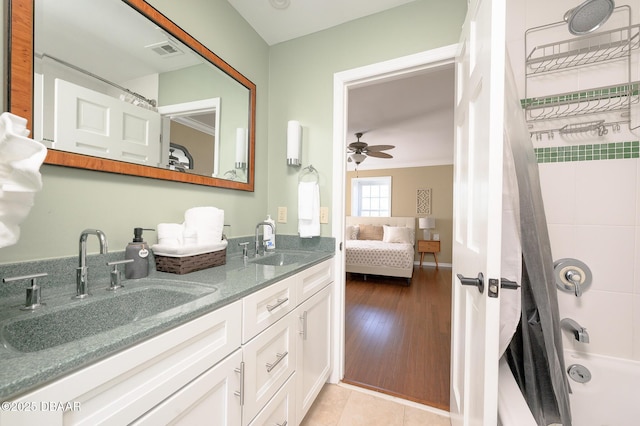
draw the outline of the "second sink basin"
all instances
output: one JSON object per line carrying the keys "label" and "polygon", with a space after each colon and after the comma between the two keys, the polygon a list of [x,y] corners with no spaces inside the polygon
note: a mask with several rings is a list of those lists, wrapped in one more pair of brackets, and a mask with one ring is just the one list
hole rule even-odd
{"label": "second sink basin", "polygon": [[265,255],[267,256],[255,258],[250,261],[253,263],[263,265],[280,266],[284,266],[293,264],[298,263],[308,257],[308,254],[296,253],[275,253]]}
{"label": "second sink basin", "polygon": [[61,308],[33,316],[19,318],[6,322],[0,330],[2,340],[16,350],[23,352],[36,352],[107,331],[160,313],[194,300],[204,293],[196,291],[185,291],[154,287],[148,287],[139,289],[126,290],[104,297],[74,302]]}

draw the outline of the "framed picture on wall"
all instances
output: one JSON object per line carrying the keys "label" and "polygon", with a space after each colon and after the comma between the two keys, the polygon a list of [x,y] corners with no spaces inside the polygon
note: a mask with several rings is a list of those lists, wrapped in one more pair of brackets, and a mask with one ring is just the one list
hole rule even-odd
{"label": "framed picture on wall", "polygon": [[431,196],[432,188],[417,188],[416,205],[416,215],[431,215]]}

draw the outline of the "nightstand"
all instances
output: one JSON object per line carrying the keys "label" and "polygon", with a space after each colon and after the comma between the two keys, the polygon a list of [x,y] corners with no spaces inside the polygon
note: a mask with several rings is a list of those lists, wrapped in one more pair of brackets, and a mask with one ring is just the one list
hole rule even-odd
{"label": "nightstand", "polygon": [[422,268],[423,261],[425,253],[432,253],[434,257],[436,265],[436,269],[438,269],[438,265],[437,254],[440,250],[440,241],[432,240],[418,240],[418,251],[420,254],[420,267]]}

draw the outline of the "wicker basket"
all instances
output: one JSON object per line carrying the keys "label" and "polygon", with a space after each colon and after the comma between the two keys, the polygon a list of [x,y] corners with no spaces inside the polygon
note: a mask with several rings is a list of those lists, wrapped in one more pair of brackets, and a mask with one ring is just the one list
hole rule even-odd
{"label": "wicker basket", "polygon": [[226,262],[226,246],[224,249],[217,251],[200,254],[191,256],[175,257],[160,255],[155,255],[156,270],[158,271],[179,274],[184,274],[217,266],[224,265]]}

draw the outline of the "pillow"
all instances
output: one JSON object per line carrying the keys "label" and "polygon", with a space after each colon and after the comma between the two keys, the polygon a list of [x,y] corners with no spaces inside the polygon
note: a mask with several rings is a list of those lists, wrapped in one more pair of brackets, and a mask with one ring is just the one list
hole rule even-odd
{"label": "pillow", "polygon": [[349,240],[357,240],[359,232],[359,228],[360,227],[351,225],[346,227],[346,239]]}
{"label": "pillow", "polygon": [[383,240],[383,226],[368,225],[364,225],[360,224],[359,227],[359,234],[358,239],[363,240]]}
{"label": "pillow", "polygon": [[383,242],[392,243],[406,243],[413,244],[413,241],[411,239],[411,231],[409,227],[396,227],[384,225],[384,231]]}

